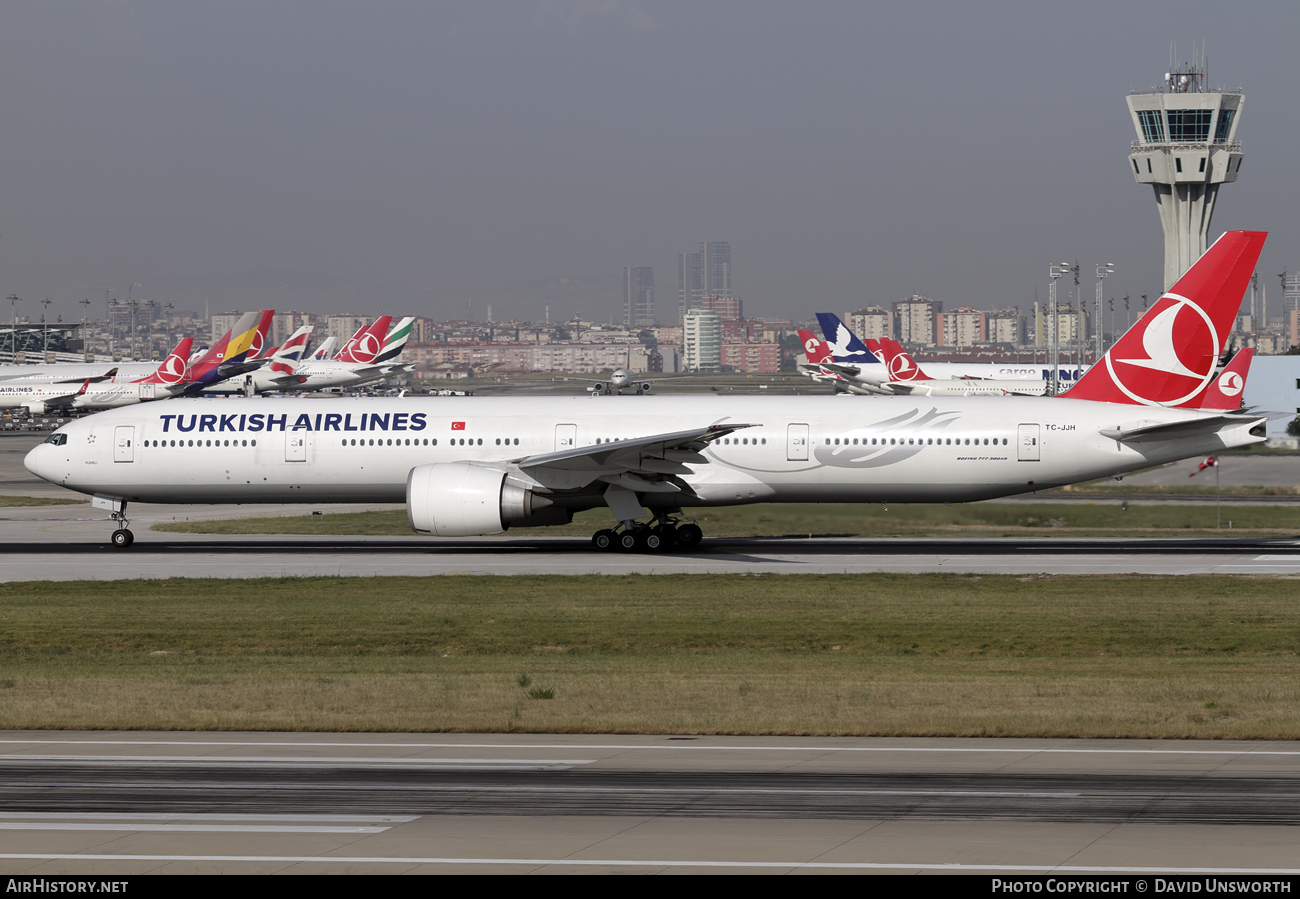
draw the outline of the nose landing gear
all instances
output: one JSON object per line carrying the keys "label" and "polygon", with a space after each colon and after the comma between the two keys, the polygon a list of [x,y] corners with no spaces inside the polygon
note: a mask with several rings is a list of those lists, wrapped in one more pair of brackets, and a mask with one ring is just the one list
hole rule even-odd
{"label": "nose landing gear", "polygon": [[123,500],[119,502],[113,502],[110,514],[113,522],[119,526],[113,532],[110,539],[112,545],[116,548],[124,549],[131,546],[134,541],[134,534],[128,529],[129,521],[126,516],[127,502]]}

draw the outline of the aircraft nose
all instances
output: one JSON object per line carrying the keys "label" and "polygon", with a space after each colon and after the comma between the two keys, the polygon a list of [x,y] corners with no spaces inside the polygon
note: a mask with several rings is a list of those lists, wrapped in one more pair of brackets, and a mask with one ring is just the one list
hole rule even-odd
{"label": "aircraft nose", "polygon": [[33,448],[25,457],[24,464],[28,471],[37,476],[49,481],[54,481],[58,478],[55,472],[55,447],[42,443]]}

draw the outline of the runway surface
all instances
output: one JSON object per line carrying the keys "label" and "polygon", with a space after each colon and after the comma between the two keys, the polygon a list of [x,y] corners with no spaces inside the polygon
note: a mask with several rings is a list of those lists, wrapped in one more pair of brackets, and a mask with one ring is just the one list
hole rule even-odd
{"label": "runway surface", "polygon": [[550,735],[136,734],[0,732],[0,869],[11,873],[110,872],[586,871],[728,869],[758,871],[1027,872],[1207,871],[1300,872],[1300,744],[1293,743]]}
{"label": "runway surface", "polygon": [[[560,537],[434,539],[425,537],[356,537],[199,535],[150,532],[149,523],[174,517],[255,516],[286,511],[282,506],[243,507],[137,506],[132,511],[136,543],[128,550],[113,549],[106,541],[110,528],[103,515],[84,505],[0,509],[0,581],[198,577],[233,578],[326,575],[337,576],[483,574],[677,574],[682,573],[789,574],[945,572],[1031,574],[1300,574],[1300,539],[1133,540],[1050,538],[931,539],[911,538],[707,538],[702,547],[690,553],[627,554],[594,552],[586,538]],[[331,512],[362,507],[324,507]]]}
{"label": "runway surface", "polygon": [[[956,539],[710,538],[692,554],[609,554],[593,552],[586,538],[560,537],[436,539],[421,537],[334,537],[190,535],[149,531],[152,523],[188,519],[298,515],[314,509],[329,513],[402,507],[375,505],[277,505],[211,506],[135,504],[130,509],[136,544],[126,551],[112,549],[106,541],[112,529],[106,514],[82,503],[73,505],[0,508],[0,581],[197,577],[340,576],[474,574],[677,574],[681,573],[784,574],[951,572],[983,574],[1300,574],[1300,539],[1260,540],[1213,540]],[[0,494],[81,497],[34,478],[22,468],[21,458],[43,435],[11,435],[0,438]],[[1234,480],[1275,486],[1297,480],[1300,456],[1234,457],[1224,464]],[[1188,478],[1175,465],[1132,478]],[[1296,498],[1237,498],[1267,504]],[[1061,502],[1056,495],[1015,500]],[[1224,512],[1225,525],[1232,517],[1229,505]]]}

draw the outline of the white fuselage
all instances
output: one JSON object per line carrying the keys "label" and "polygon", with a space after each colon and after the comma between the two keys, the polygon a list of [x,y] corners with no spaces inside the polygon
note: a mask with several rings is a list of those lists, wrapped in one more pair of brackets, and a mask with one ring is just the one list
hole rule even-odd
{"label": "white fuselage", "polygon": [[60,363],[42,364],[8,365],[0,366],[0,384],[17,382],[24,383],[77,382],[92,377],[101,377],[116,369],[116,377],[120,382],[147,377],[158,369],[159,361],[147,362]]}
{"label": "white fuselage", "polygon": [[[1263,441],[1259,418],[1243,418],[1193,430],[1189,435],[1131,443],[1103,436],[1102,429],[1131,428],[1140,423],[1191,422],[1214,416],[1190,411],[1051,398],[959,397],[881,397],[872,402],[848,403],[834,397],[522,397],[279,399],[180,399],[109,411],[66,425],[27,455],[26,465],[34,474],[82,493],[133,501],[181,503],[404,501],[409,470],[424,463],[466,461],[518,472],[516,461],[560,450],[740,421],[756,425],[711,444],[682,479],[690,489],[667,500],[683,506],[778,502],[961,502],[1029,492]],[[544,485],[567,495],[565,504],[575,508],[603,506],[599,489],[576,471]]]}

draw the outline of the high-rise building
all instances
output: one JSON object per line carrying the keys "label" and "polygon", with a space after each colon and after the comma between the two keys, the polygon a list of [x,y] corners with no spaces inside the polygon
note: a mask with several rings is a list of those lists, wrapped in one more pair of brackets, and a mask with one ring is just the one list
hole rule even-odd
{"label": "high-rise building", "polygon": [[987,335],[986,339],[988,343],[1015,346],[1023,345],[1025,341],[1025,326],[1024,317],[1017,308],[1011,307],[1004,309],[992,311],[987,314]]}
{"label": "high-rise building", "polygon": [[720,316],[715,312],[692,308],[685,313],[683,325],[684,366],[687,371],[708,372],[719,372],[721,368],[722,325]]}
{"label": "high-rise building", "polygon": [[1243,157],[1236,133],[1245,96],[1238,92],[1208,90],[1203,55],[1199,61],[1194,52],[1192,64],[1175,67],[1165,74],[1163,87],[1132,93],[1126,99],[1138,139],[1132,142],[1129,159],[1136,182],[1153,186],[1165,236],[1164,285],[1166,291],[1205,252],[1212,213],[1220,184],[1237,180]]}
{"label": "high-rise building", "polygon": [[856,312],[849,313],[847,317],[848,328],[863,339],[892,338],[894,334],[892,314],[887,310],[878,306],[868,306]]}
{"label": "high-rise building", "polygon": [[743,302],[738,298],[726,295],[706,294],[700,298],[698,308],[708,311],[713,311],[718,313],[723,321],[739,321],[744,318],[743,311]]}
{"label": "high-rise building", "polygon": [[945,346],[972,346],[986,342],[987,326],[987,313],[970,307],[960,307],[953,311],[939,313],[939,323],[936,329],[939,344]]}
{"label": "high-rise building", "polygon": [[732,296],[730,244],[725,241],[701,242],[699,253],[679,255],[678,302],[678,323],[682,322],[685,314],[689,309],[698,308],[703,295]]}
{"label": "high-rise building", "polygon": [[699,307],[700,299],[705,294],[704,281],[704,253],[679,254],[678,305],[677,324],[682,324],[685,313],[690,309]]}
{"label": "high-rise building", "polygon": [[624,297],[623,312],[624,324],[628,327],[648,326],[655,324],[654,282],[652,266],[624,267],[623,272]]}
{"label": "high-rise building", "polygon": [[914,346],[934,346],[938,339],[937,329],[939,322],[939,315],[943,309],[942,303],[920,295],[914,295],[892,304],[894,332],[894,338],[900,342]]}
{"label": "high-rise building", "polygon": [[730,296],[732,292],[730,242],[720,241],[701,243],[705,280],[705,292],[713,295]]}

